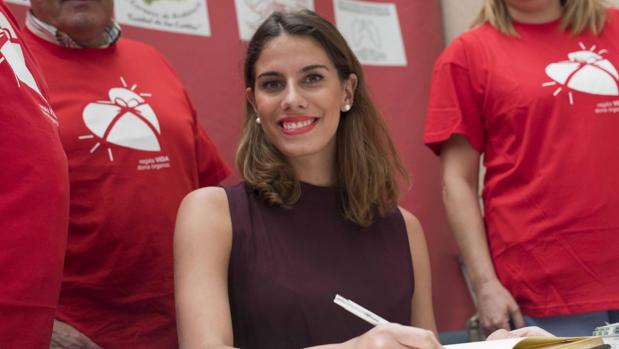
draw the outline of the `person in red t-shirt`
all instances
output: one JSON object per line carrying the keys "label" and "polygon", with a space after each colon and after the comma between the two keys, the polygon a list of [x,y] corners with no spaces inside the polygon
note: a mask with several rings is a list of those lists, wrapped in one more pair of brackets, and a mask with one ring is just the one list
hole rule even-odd
{"label": "person in red t-shirt", "polygon": [[48,103],[46,86],[28,48],[22,40],[22,35],[12,15],[4,2],[0,0],[0,154],[2,161],[0,172],[0,349],[48,348],[59,294],[63,261],[66,246],[69,203],[67,162],[58,134],[58,122]]}
{"label": "person in red t-shirt", "polygon": [[70,200],[69,233],[60,299],[52,340],[52,347],[107,348],[177,348],[173,287],[172,246],[175,216],[182,198],[189,192],[200,187],[217,184],[230,173],[215,147],[197,121],[196,114],[183,87],[169,64],[150,46],[120,37],[121,29],[112,18],[113,0],[87,1],[31,0],[31,12],[27,15],[25,37],[46,75],[50,90],[50,103],[58,115],[61,140],[69,160]]}
{"label": "person in red t-shirt", "polygon": [[[619,125],[619,10],[606,8],[601,0],[486,0],[475,27],[454,40],[440,57],[435,66],[425,133],[425,143],[440,156],[443,165],[444,201],[450,222],[472,280],[482,325],[487,330],[509,327],[510,320],[517,328],[525,324],[524,313],[529,321],[560,335],[591,334],[593,327],[606,321],[619,321],[619,244],[615,242],[619,232],[619,193],[616,189],[619,176],[619,139],[616,135]],[[486,171],[483,194],[485,214],[482,218],[477,195],[479,160],[483,152]]]}

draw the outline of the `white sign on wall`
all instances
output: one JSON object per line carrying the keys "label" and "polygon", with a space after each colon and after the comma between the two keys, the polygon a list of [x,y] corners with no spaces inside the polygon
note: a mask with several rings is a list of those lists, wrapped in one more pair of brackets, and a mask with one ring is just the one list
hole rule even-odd
{"label": "white sign on wall", "polygon": [[407,66],[407,61],[396,6],[392,3],[380,3],[351,0],[334,0],[335,17],[337,26],[351,47],[362,64],[385,66]]}
{"label": "white sign on wall", "polygon": [[5,0],[5,2],[10,3],[17,4],[21,5],[28,6],[30,5],[30,1],[28,0]]}
{"label": "white sign on wall", "polygon": [[235,0],[238,27],[241,40],[249,41],[258,27],[269,15],[275,11],[295,11],[303,9],[307,9],[314,10],[314,0]]}
{"label": "white sign on wall", "polygon": [[144,28],[170,32],[206,36],[211,35],[207,4],[207,0],[115,0],[115,13],[117,21],[123,24]]}

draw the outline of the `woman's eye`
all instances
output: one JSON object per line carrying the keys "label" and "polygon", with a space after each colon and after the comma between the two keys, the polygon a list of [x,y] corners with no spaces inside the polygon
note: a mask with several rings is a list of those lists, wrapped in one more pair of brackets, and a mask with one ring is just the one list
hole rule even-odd
{"label": "woman's eye", "polygon": [[324,78],[321,75],[317,74],[310,74],[305,78],[305,82],[308,83],[315,83],[320,81]]}
{"label": "woman's eye", "polygon": [[267,80],[262,83],[261,86],[263,89],[269,91],[281,89],[283,87],[283,83],[281,81],[275,80]]}

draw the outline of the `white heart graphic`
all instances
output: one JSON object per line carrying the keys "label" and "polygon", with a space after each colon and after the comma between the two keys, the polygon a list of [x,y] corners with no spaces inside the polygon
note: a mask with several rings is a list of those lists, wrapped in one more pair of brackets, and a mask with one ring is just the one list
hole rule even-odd
{"label": "white heart graphic", "polygon": [[21,46],[18,42],[15,32],[7,18],[0,12],[0,54],[9,65],[13,71],[17,79],[29,87],[42,97],[41,92],[32,74],[26,65],[25,60]]}
{"label": "white heart graphic", "polygon": [[161,151],[157,135],[161,133],[159,122],[153,110],[140,95],[126,88],[111,88],[108,94],[110,101],[101,101],[88,104],[83,111],[83,119],[88,129],[95,135],[110,143],[133,149],[147,151]]}
{"label": "white heart graphic", "polygon": [[568,54],[569,60],[548,65],[545,70],[546,74],[556,82],[569,88],[581,92],[598,95],[615,96],[619,95],[619,75],[616,69],[611,62],[597,53],[586,50],[582,50]]}

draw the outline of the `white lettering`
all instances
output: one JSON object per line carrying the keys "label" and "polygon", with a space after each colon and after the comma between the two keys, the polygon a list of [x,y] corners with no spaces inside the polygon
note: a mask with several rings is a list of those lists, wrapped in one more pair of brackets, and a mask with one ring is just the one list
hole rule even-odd
{"label": "white lettering", "polygon": [[139,171],[158,170],[169,168],[171,167],[170,159],[167,155],[158,156],[153,158],[139,159],[136,169]]}

